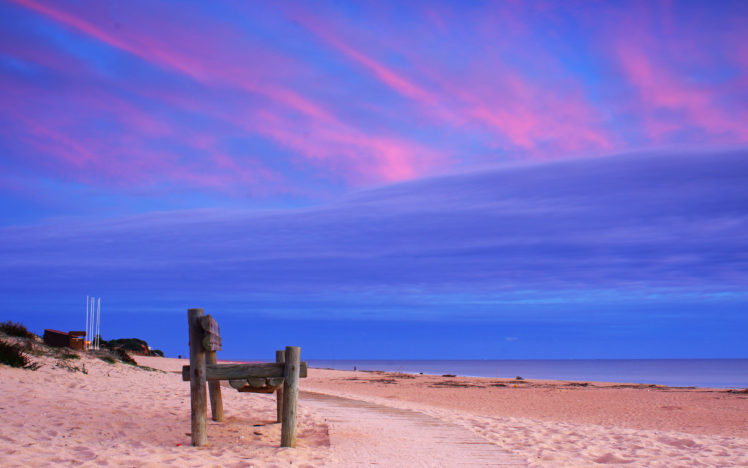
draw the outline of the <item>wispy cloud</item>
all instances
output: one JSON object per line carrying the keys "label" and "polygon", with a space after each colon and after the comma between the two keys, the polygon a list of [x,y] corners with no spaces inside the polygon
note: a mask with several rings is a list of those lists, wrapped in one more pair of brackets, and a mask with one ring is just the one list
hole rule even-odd
{"label": "wispy cloud", "polygon": [[739,20],[746,13],[742,2],[723,2],[717,7],[696,2],[671,10],[662,5],[590,4],[578,9],[561,4],[482,4],[460,9],[449,3],[363,4],[351,9],[321,2],[312,10],[305,4],[160,4],[134,2],[126,8],[92,3],[15,0],[1,5],[0,81],[3,85],[2,106],[4,169],[121,191],[140,192],[180,185],[219,197],[250,193],[256,195],[295,193],[313,197],[328,190],[405,180],[515,160],[596,155],[650,145],[697,144],[701,146],[745,143],[746,59],[740,44],[747,41]]}

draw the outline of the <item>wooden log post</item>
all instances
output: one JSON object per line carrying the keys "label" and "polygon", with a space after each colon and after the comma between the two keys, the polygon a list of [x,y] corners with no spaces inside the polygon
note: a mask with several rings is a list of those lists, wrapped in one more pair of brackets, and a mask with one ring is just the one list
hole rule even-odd
{"label": "wooden log post", "polygon": [[300,366],[300,347],[287,346],[285,350],[284,383],[283,387],[282,412],[281,441],[281,447],[296,447],[297,417],[297,411],[299,384]]}
{"label": "wooden log post", "polygon": [[206,392],[206,358],[203,346],[203,330],[200,321],[205,312],[200,308],[188,309],[188,318],[190,349],[190,373],[191,407],[191,440],[193,446],[204,446],[207,442],[207,432],[206,421],[207,415]]}
{"label": "wooden log post", "polygon": [[[208,385],[212,418],[213,421],[222,422],[224,419],[224,415],[221,390],[220,381],[208,381]],[[217,360],[216,351],[206,351],[206,365],[213,364],[217,364]]]}
{"label": "wooden log post", "polygon": [[[283,410],[283,385],[276,390],[277,406],[277,421],[279,424],[282,420]],[[285,364],[285,350],[276,350],[276,363]]]}

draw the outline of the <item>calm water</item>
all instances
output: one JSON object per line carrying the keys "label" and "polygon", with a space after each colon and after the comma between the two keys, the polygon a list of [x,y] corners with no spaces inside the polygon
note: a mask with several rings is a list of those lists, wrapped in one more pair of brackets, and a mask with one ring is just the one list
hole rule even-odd
{"label": "calm water", "polygon": [[351,370],[355,367],[359,370],[376,370],[431,374],[452,374],[463,376],[511,378],[518,376],[531,379],[541,379],[660,384],[670,386],[688,386],[730,388],[748,388],[748,359],[670,359],[616,360],[599,359],[601,360],[306,360],[311,367]]}

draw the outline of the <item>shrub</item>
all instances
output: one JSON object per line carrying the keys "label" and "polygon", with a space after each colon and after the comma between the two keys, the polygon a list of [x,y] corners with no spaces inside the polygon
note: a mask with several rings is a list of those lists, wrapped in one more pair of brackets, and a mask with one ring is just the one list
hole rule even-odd
{"label": "shrub", "polygon": [[11,367],[22,368],[33,370],[37,370],[41,366],[37,363],[31,362],[27,356],[22,351],[22,347],[16,344],[11,344],[0,340],[0,363],[10,365]]}
{"label": "shrub", "polygon": [[116,362],[116,360],[110,356],[100,356],[100,359],[110,364],[115,364]]}
{"label": "shrub", "polygon": [[118,339],[110,340],[106,342],[106,346],[111,349],[121,348],[127,351],[130,351],[138,353],[147,354],[148,352],[148,346],[146,341],[136,338],[122,338]]}
{"label": "shrub", "polygon": [[84,374],[88,374],[88,372],[85,367],[85,362],[81,367],[75,366],[66,361],[62,360],[61,360],[56,363],[56,367],[62,368],[70,372],[81,372]]}
{"label": "shrub", "polygon": [[116,348],[112,350],[115,355],[122,361],[128,364],[134,365],[136,366],[138,365],[136,361],[132,358],[126,350],[122,348]]}
{"label": "shrub", "polygon": [[23,324],[10,321],[0,323],[0,331],[1,331],[10,336],[20,337],[25,338],[35,338],[34,334],[28,331],[28,330]]}
{"label": "shrub", "polygon": [[62,359],[75,360],[82,358],[77,354],[73,353],[65,353],[61,355]]}
{"label": "shrub", "polygon": [[149,354],[152,356],[155,356],[164,357],[164,354],[162,350],[154,349],[156,350],[151,350]]}

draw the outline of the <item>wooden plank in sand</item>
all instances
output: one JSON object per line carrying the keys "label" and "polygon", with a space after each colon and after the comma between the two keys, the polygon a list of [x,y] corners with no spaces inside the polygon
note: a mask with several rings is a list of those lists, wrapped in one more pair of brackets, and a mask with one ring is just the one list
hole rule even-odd
{"label": "wooden plank in sand", "polygon": [[[217,380],[238,380],[256,377],[284,377],[284,369],[285,365],[280,363],[260,363],[256,364],[211,364],[206,366],[206,378],[208,381]],[[183,366],[182,373],[183,382],[191,380],[191,366]],[[299,362],[299,376],[303,378],[307,377],[307,362]]]}

